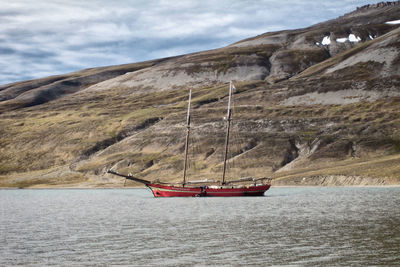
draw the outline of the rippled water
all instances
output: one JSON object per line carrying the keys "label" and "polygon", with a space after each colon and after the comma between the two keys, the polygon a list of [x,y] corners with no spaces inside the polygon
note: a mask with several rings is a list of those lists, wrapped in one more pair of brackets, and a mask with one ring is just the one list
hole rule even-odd
{"label": "rippled water", "polygon": [[258,265],[262,266],[275,265],[335,265],[339,266],[359,265],[400,265],[400,188],[310,188],[270,188],[265,197],[247,198],[153,198],[151,192],[143,189],[67,190],[0,190],[0,265],[120,265],[147,266],[214,265],[223,266]]}

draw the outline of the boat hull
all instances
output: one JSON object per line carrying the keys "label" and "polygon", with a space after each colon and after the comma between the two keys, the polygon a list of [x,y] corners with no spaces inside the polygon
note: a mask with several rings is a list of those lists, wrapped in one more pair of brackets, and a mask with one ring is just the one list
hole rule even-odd
{"label": "boat hull", "polygon": [[231,197],[254,196],[263,196],[266,191],[270,188],[270,184],[262,185],[258,185],[238,188],[234,187],[215,187],[211,188],[207,187],[193,187],[173,186],[157,184],[148,184],[147,187],[150,188],[153,193],[154,197]]}

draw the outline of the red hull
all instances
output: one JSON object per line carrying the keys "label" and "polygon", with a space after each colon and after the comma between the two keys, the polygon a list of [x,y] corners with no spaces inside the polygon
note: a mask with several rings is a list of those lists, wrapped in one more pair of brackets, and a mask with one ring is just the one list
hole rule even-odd
{"label": "red hull", "polygon": [[173,186],[157,184],[148,184],[147,186],[151,189],[155,197],[195,197],[199,196],[222,197],[229,197],[252,196],[263,196],[265,192],[270,188],[270,184],[263,185],[259,185],[240,188],[218,187],[211,187],[213,188],[205,187],[191,187]]}

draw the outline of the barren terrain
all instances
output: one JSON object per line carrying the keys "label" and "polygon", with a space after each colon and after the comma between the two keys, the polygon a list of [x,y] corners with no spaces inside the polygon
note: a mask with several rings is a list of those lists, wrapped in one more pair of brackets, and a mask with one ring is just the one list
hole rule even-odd
{"label": "barren terrain", "polygon": [[[400,27],[385,22],[400,19],[400,4],[396,4],[364,7],[336,19],[302,29],[268,33],[244,40],[223,48],[175,57],[125,65],[89,69],[67,74],[0,86],[0,187],[123,187],[124,181],[105,172],[110,168],[149,180],[178,181],[182,178],[186,111],[188,89],[193,87],[192,134],[190,141],[188,178],[193,179],[206,178],[219,179],[221,175],[228,85],[231,79],[235,85],[232,142],[230,147],[228,177],[232,179],[241,176],[272,176],[276,185],[400,185]],[[323,38],[329,39],[331,44],[322,44]],[[128,181],[126,186],[137,186]]]}

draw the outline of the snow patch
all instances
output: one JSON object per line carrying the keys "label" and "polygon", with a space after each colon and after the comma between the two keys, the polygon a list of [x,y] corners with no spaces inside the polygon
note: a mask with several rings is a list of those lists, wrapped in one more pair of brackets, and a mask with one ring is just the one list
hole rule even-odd
{"label": "snow patch", "polygon": [[387,24],[392,24],[392,25],[396,24],[400,24],[400,20],[396,20],[394,21],[389,21],[384,23]]}
{"label": "snow patch", "polygon": [[325,36],[322,41],[322,43],[321,41],[322,45],[329,45],[331,43],[330,36]]}
{"label": "snow patch", "polygon": [[349,39],[347,38],[337,38],[336,41],[340,43],[343,43],[347,41]]}
{"label": "snow patch", "polygon": [[348,40],[351,42],[357,42],[361,41],[361,38],[358,36],[353,35],[355,34],[349,34]]}
{"label": "snow patch", "polygon": [[[337,38],[336,41],[336,42],[341,43],[345,43],[347,41],[353,42],[357,42],[361,41],[361,38],[360,37],[355,35],[351,33],[351,34],[348,35],[348,37]],[[323,43],[324,45],[324,40],[327,42],[329,42],[328,45],[330,42],[330,40],[324,38],[328,38],[326,37],[324,37]],[[370,39],[373,39],[371,35],[370,34]]]}
{"label": "snow patch", "polygon": [[374,36],[373,38],[370,34],[369,37],[372,41],[374,38]]}

